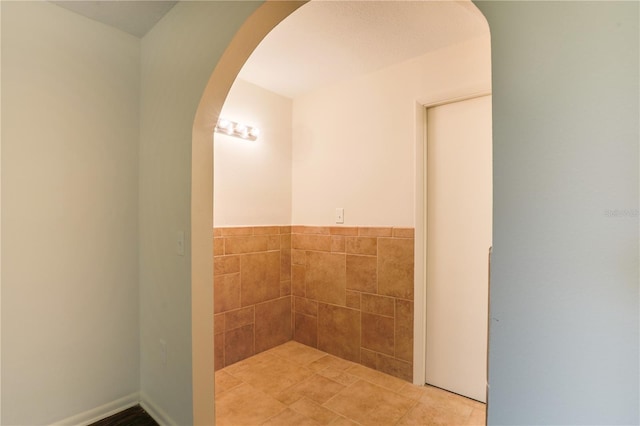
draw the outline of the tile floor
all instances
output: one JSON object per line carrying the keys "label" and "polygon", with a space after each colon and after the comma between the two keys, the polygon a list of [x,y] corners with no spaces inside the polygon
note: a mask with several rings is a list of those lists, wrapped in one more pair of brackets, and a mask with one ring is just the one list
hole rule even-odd
{"label": "tile floor", "polygon": [[325,425],[485,425],[485,405],[475,401],[431,387],[420,387],[349,361],[344,360],[296,342],[291,341],[229,366],[216,372],[215,381],[216,402],[216,424],[235,426],[271,425],[284,426]]}

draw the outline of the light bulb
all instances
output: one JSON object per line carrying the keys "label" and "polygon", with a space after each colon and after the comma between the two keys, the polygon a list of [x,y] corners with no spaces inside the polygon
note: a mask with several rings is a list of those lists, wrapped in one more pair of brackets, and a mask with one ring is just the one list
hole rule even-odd
{"label": "light bulb", "polygon": [[260,130],[256,127],[251,127],[249,131],[249,135],[254,138],[257,138],[260,134]]}
{"label": "light bulb", "polygon": [[248,129],[246,125],[240,124],[236,124],[235,128],[235,132],[241,136],[241,137],[246,138],[248,135]]}
{"label": "light bulb", "polygon": [[231,122],[228,120],[224,119],[220,119],[218,122],[218,128],[225,131],[228,131],[231,125]]}

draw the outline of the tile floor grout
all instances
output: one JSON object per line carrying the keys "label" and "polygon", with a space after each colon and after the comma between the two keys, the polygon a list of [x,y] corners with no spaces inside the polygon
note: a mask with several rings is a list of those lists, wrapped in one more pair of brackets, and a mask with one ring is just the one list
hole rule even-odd
{"label": "tile floor grout", "polygon": [[216,409],[217,425],[229,424],[234,426],[267,424],[286,426],[330,424],[335,425],[484,425],[484,404],[432,387],[420,387],[353,362],[347,361],[295,342],[289,342],[227,367],[216,372]]}

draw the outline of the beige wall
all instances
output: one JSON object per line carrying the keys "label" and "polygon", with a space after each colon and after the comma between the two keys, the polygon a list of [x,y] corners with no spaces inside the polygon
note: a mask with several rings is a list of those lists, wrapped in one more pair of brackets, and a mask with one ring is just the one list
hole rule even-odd
{"label": "beige wall", "polygon": [[252,225],[289,225],[291,221],[291,135],[292,100],[241,80],[236,80],[225,102],[221,117],[237,122],[256,126],[262,131],[257,141],[248,141],[216,133],[214,147],[214,225],[218,227]]}
{"label": "beige wall", "polygon": [[[214,226],[228,226],[285,224],[326,225],[334,224],[335,207],[345,207],[345,225],[364,226],[415,226],[416,125],[415,120],[415,104],[436,102],[490,91],[490,58],[489,37],[482,37],[430,53],[382,70],[319,89],[294,99],[292,108],[288,99],[238,79],[225,102],[221,116],[237,121],[261,124],[265,131],[258,142],[249,143],[223,135],[217,135],[214,151]],[[287,134],[286,129],[292,129],[288,112],[294,116],[292,134]]]}
{"label": "beige wall", "polygon": [[138,147],[139,40],[45,2],[2,2],[2,349],[2,424],[29,425],[48,424],[115,401],[130,402],[137,400],[139,369],[137,178]]}
{"label": "beige wall", "polygon": [[[192,132],[199,103],[214,68],[237,29],[260,3],[252,2],[214,2],[179,2],[142,40],[141,76],[142,80],[141,97],[139,206],[140,210],[140,335],[141,365],[140,385],[142,399],[168,422],[184,425],[193,423],[193,403],[207,412],[203,417],[212,416],[213,402],[207,396],[213,387],[213,315],[211,231],[212,227],[212,204],[192,199]],[[196,142],[195,151],[204,150],[206,155],[195,155],[196,160],[209,164],[202,173],[196,172],[196,181],[208,186],[206,199],[210,199],[212,192],[212,129],[218,116],[207,115],[207,137]],[[200,270],[207,284],[192,285],[191,267],[192,261],[191,244],[197,245],[198,238],[206,238],[209,266]],[[199,317],[200,322],[193,325],[201,345],[192,355],[192,288],[196,289],[195,300],[206,306],[209,313]],[[207,223],[199,237],[191,235],[192,202],[197,216]],[[176,233],[184,230],[186,250],[184,257],[176,255]],[[201,402],[193,402],[192,382],[200,380],[204,388]],[[211,364],[192,377],[192,356]],[[162,362],[160,339],[167,344],[167,363]]]}
{"label": "beige wall", "polygon": [[[492,32],[494,213],[489,356],[489,424],[640,424],[639,258],[639,171],[640,63],[640,2],[525,2],[477,1],[478,6],[486,16]],[[617,209],[628,211],[619,217],[606,214]]]}
{"label": "beige wall", "polygon": [[293,108],[292,224],[327,225],[334,224],[335,207],[345,208],[345,226],[388,226],[411,227],[415,226],[415,211],[414,207],[416,162],[416,102],[426,104],[489,91],[491,86],[490,54],[489,37],[482,37],[436,51],[385,69],[309,93],[294,99]]}

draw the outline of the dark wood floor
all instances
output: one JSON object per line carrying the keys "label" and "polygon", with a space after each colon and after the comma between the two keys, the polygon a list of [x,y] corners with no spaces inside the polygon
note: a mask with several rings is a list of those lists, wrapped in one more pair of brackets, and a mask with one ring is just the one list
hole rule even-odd
{"label": "dark wood floor", "polygon": [[160,426],[141,406],[137,405],[114,415],[94,423],[89,426]]}

